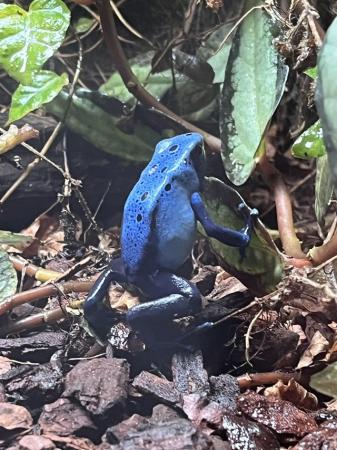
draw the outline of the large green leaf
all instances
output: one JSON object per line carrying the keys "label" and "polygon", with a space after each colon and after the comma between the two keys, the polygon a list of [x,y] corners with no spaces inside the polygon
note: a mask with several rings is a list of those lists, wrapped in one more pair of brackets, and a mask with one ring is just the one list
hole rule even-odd
{"label": "large green leaf", "polygon": [[292,147],[292,153],[295,157],[304,159],[308,159],[320,157],[325,155],[326,151],[323,138],[323,134],[321,124],[319,120],[301,134],[296,140]]}
{"label": "large green leaf", "polygon": [[22,249],[29,245],[33,242],[34,238],[34,237],[18,233],[13,233],[9,231],[0,230],[0,245],[10,245],[17,248]]}
{"label": "large green leaf", "polygon": [[329,156],[325,155],[317,159],[316,168],[315,193],[315,213],[317,220],[320,224],[323,224],[325,215],[331,199],[333,192],[333,184],[329,164],[328,157]]}
{"label": "large green leaf", "polygon": [[[283,264],[281,256],[267,231],[260,220],[256,220],[256,225],[253,232],[251,241],[245,252],[245,257],[242,259],[238,248],[228,246],[221,243],[215,239],[211,239],[211,245],[221,264],[226,270],[234,275],[257,295],[261,296],[273,291],[281,280],[283,275]],[[251,210],[245,203],[243,199],[237,191],[215,178],[206,178],[203,195],[203,199],[212,218],[219,225],[238,230],[242,229],[245,225],[243,214],[247,217]],[[244,204],[244,209],[239,212],[237,207],[240,203]],[[204,233],[202,229],[199,230]]]}
{"label": "large green leaf", "polygon": [[68,84],[68,78],[66,73],[59,76],[53,72],[45,70],[41,70],[32,73],[30,79],[26,79],[26,84],[20,84],[12,96],[12,100],[8,122],[10,123],[23,117],[31,111],[36,109],[43,104],[52,101],[60,91],[64,85]]}
{"label": "large green leaf", "polygon": [[9,75],[18,81],[24,82],[26,75],[35,70],[39,70],[47,60],[61,44],[63,40],[70,21],[70,14],[69,10],[62,0],[34,0],[31,4],[28,12],[21,8],[15,5],[10,5],[0,4],[0,64],[6,71]]}
{"label": "large green leaf", "polygon": [[[277,30],[269,15],[263,9],[255,9],[248,14],[239,27],[233,41],[227,66],[221,101],[220,130],[222,145],[222,156],[227,175],[234,184],[241,185],[247,180],[255,166],[255,158],[265,131],[283,93],[288,70],[278,53],[274,45],[274,41]],[[246,4],[247,11],[262,1],[248,0]]]}
{"label": "large green leaf", "polygon": [[335,362],[327,367],[323,370],[315,374],[311,377],[310,386],[317,391],[321,393],[332,397],[337,398],[337,363]]}
{"label": "large green leaf", "polygon": [[[73,131],[79,134],[98,148],[107,153],[112,154],[121,158],[133,161],[148,161],[151,157],[154,148],[161,136],[150,128],[139,122],[135,123],[133,129],[128,132],[122,130],[123,125],[122,116],[113,115],[113,112],[108,113],[103,109],[88,98],[84,98],[74,95],[66,119],[66,125]],[[60,119],[64,118],[64,113],[69,96],[62,91],[52,102],[47,105],[47,110]]]}
{"label": "large green leaf", "polygon": [[4,302],[8,297],[12,295],[16,292],[17,284],[17,275],[15,270],[10,261],[6,252],[0,250],[0,303]]}
{"label": "large green leaf", "polygon": [[318,72],[316,96],[316,105],[321,121],[323,131],[323,135],[328,155],[333,182],[335,187],[337,186],[337,96],[337,18],[335,18],[327,31],[318,59]]}

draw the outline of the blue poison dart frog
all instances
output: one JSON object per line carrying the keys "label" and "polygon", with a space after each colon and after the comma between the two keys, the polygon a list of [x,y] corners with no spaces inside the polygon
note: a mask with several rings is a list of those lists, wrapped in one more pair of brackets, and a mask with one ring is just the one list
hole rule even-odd
{"label": "blue poison dart frog", "polygon": [[[121,238],[121,259],[111,261],[110,265],[100,276],[89,293],[84,305],[84,317],[99,337],[104,337],[109,330],[112,319],[112,313],[103,303],[110,282],[115,281],[134,286],[149,300],[133,307],[126,313],[127,321],[134,329],[140,331],[143,337],[151,335],[151,324],[195,314],[202,309],[202,297],[194,284],[175,274],[189,256],[195,240],[197,220],[202,224],[208,236],[212,237],[229,246],[237,247],[243,257],[246,246],[249,244],[252,230],[252,215],[258,214],[255,209],[246,220],[246,226],[238,232],[215,224],[209,216],[201,197],[205,163],[205,156],[202,136],[197,133],[187,133],[163,140],[158,143],[152,158],[129,195],[124,208]],[[211,324],[207,323],[204,328]]]}

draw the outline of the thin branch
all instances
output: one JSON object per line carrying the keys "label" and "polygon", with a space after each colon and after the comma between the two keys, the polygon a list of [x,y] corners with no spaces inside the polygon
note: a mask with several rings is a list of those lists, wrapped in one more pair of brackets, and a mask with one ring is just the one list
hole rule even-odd
{"label": "thin branch", "polygon": [[58,279],[64,274],[51,270],[44,269],[35,265],[30,263],[24,259],[20,257],[13,255],[9,255],[9,258],[15,269],[20,272],[25,272],[25,275],[32,277],[39,281],[44,282]]}
{"label": "thin branch", "polygon": [[300,259],[308,259],[302,250],[300,242],[296,235],[293,219],[292,205],[290,195],[281,175],[274,166],[271,165],[265,155],[265,157],[260,160],[258,168],[265,180],[266,184],[270,187],[273,192],[276,209],[277,220],[281,243],[286,254],[288,256]]}
{"label": "thin branch", "polygon": [[52,296],[57,296],[61,289],[64,294],[67,294],[73,292],[81,293],[82,292],[86,293],[91,289],[96,279],[92,278],[92,279],[84,281],[69,281],[59,285],[57,284],[50,284],[18,293],[10,297],[4,302],[0,306],[0,316],[11,310],[15,307],[41,299]]}
{"label": "thin branch", "polygon": [[274,384],[279,381],[281,381],[286,384],[292,379],[299,381],[300,379],[300,374],[296,372],[287,373],[277,372],[267,372],[263,373],[247,374],[236,377],[238,382],[241,390],[249,389],[257,386]]}
{"label": "thin branch", "polygon": [[133,95],[142,103],[148,107],[157,109],[175,121],[188,130],[202,134],[207,145],[212,152],[219,152],[221,145],[220,139],[202,130],[181,118],[163,105],[144,88],[132,71],[118,38],[113,15],[109,0],[98,0],[97,4],[104,36],[107,46],[113,61],[127,89]]}

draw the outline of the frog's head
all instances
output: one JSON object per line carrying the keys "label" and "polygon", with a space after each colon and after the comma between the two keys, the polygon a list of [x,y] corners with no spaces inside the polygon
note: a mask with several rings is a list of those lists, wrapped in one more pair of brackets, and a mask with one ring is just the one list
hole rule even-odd
{"label": "frog's head", "polygon": [[185,165],[189,165],[193,167],[199,178],[202,179],[204,175],[205,159],[205,154],[203,142],[203,137],[198,133],[185,133],[160,141],[157,145],[155,150],[154,159],[160,161],[161,165],[163,165],[167,163],[169,168],[181,166],[182,170]]}

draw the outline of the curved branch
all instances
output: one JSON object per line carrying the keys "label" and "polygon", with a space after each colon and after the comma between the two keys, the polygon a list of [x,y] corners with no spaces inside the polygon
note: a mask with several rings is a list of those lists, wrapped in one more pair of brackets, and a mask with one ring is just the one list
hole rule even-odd
{"label": "curved branch", "polygon": [[30,303],[37,300],[51,296],[56,296],[61,292],[65,294],[72,292],[88,292],[96,281],[92,279],[87,281],[69,281],[59,285],[55,284],[50,284],[36,288],[21,292],[12,296],[5,302],[0,305],[0,316],[11,310],[13,308],[26,303]]}
{"label": "curved branch", "polygon": [[151,108],[155,108],[174,120],[185,128],[193,132],[197,132],[201,134],[211,152],[219,152],[221,147],[221,143],[220,139],[196,127],[173,112],[162,104],[145,89],[132,71],[125,54],[119,41],[112,11],[109,0],[98,0],[97,4],[105,41],[114,63],[127,89],[133,95],[143,104]]}
{"label": "curved branch", "polygon": [[277,220],[281,243],[286,254],[288,256],[300,259],[308,259],[304,252],[302,251],[299,239],[297,237],[295,231],[293,219],[292,205],[290,195],[281,175],[274,166],[270,164],[266,157],[265,157],[260,160],[258,168],[267,184],[273,191],[276,210]]}

